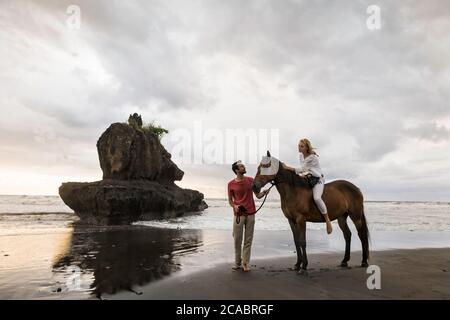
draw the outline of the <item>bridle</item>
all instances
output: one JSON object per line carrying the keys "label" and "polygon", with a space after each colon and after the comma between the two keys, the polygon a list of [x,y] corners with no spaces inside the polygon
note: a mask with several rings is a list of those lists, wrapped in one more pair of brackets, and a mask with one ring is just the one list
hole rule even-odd
{"label": "bridle", "polygon": [[[236,223],[239,224],[240,222],[240,216],[243,215],[252,215],[257,213],[263,206],[266,200],[269,193],[268,191],[265,196],[262,203],[256,211],[252,213],[248,213],[246,212],[242,214],[237,213],[236,216]],[[278,182],[275,181],[276,177],[274,179],[270,181],[271,185],[267,190],[270,191],[270,189],[279,184],[283,182],[282,181],[278,181]]]}

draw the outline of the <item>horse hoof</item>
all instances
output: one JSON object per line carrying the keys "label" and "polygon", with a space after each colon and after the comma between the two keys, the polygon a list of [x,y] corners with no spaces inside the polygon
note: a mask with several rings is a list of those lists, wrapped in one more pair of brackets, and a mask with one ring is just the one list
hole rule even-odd
{"label": "horse hoof", "polygon": [[361,267],[366,268],[368,267],[368,263],[366,262],[362,262],[361,265]]}
{"label": "horse hoof", "polygon": [[299,264],[295,264],[294,266],[289,268],[291,271],[299,271],[301,267],[301,265]]}
{"label": "horse hoof", "polygon": [[308,275],[308,271],[305,269],[301,269],[296,273],[299,275],[306,275],[304,276]]}
{"label": "horse hoof", "polygon": [[342,262],[340,265],[340,267],[347,268],[348,267],[348,263],[346,262]]}

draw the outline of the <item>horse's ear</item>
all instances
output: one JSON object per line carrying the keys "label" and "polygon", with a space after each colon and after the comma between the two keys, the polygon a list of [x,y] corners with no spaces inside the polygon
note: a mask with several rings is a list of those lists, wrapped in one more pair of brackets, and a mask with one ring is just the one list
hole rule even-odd
{"label": "horse's ear", "polygon": [[269,150],[267,150],[267,157],[271,157]]}

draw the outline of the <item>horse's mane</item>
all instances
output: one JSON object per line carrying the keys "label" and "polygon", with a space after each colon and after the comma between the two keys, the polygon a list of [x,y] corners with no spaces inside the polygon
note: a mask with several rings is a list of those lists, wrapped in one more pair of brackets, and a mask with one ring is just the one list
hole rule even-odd
{"label": "horse's mane", "polygon": [[297,187],[308,187],[306,180],[294,172],[291,171],[283,168],[283,164],[281,161],[280,164],[279,169],[277,177],[280,181],[281,182],[285,182],[292,186]]}

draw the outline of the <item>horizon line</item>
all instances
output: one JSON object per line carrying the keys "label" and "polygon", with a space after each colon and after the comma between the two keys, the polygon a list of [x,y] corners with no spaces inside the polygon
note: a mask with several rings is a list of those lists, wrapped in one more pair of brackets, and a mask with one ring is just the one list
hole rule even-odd
{"label": "horizon line", "polygon": [[[364,202],[400,202],[421,203],[443,203],[450,204],[450,200],[447,201],[443,200],[389,200],[364,200]],[[60,196],[56,194],[0,194],[0,196],[26,196],[55,197],[59,197],[60,199]],[[215,197],[205,197],[204,200],[229,200],[225,197],[221,198]],[[279,199],[267,199],[266,201],[272,202],[279,201]],[[259,199],[255,199],[255,202],[260,202],[263,200]]]}

